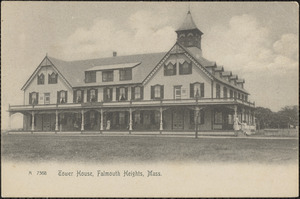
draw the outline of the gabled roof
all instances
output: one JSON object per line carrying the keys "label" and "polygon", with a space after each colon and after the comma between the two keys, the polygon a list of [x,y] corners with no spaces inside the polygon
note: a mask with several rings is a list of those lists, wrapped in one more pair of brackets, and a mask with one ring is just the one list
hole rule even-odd
{"label": "gabled roof", "polygon": [[236,82],[239,83],[245,83],[245,80],[243,79],[237,79]]}
{"label": "gabled roof", "polygon": [[86,83],[84,82],[85,76],[84,72],[96,66],[99,71],[102,65],[104,69],[108,65],[120,65],[124,64],[125,65],[131,63],[141,63],[132,69],[132,80],[122,81],[123,84],[127,84],[141,83],[162,58],[166,53],[152,53],[150,54],[131,55],[125,56],[121,56],[93,59],[73,61],[65,61],[54,58],[53,57],[49,57],[50,60],[70,83],[74,87],[82,87],[102,85],[112,85],[119,84],[116,82],[104,82]]}
{"label": "gabled roof", "polygon": [[201,33],[199,34],[203,34],[197,27],[195,24],[194,20],[193,19],[190,11],[188,11],[187,15],[184,21],[180,27],[176,30],[176,32],[179,31],[188,30],[192,30],[196,29]]}

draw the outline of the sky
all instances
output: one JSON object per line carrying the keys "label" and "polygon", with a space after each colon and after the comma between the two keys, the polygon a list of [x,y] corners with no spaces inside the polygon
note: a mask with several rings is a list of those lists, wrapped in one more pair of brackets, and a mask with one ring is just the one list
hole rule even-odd
{"label": "sky", "polygon": [[249,99],[256,102],[256,106],[262,106],[277,111],[285,106],[298,105],[299,43],[298,38],[299,32],[299,12],[298,4],[293,2],[162,2],[25,2],[2,2],[1,11],[1,111],[2,129],[7,127],[8,114],[7,110],[9,105],[23,105],[23,92],[21,88],[46,55],[65,60],[75,60],[106,57],[112,56],[112,51],[117,51],[118,55],[124,55],[159,52],[166,52],[176,43],[176,35],[175,31],[182,23],[190,6],[193,18],[198,28],[203,32],[202,39],[202,49],[204,57],[223,66],[225,70],[231,71],[239,77],[245,79],[245,88],[251,95]]}

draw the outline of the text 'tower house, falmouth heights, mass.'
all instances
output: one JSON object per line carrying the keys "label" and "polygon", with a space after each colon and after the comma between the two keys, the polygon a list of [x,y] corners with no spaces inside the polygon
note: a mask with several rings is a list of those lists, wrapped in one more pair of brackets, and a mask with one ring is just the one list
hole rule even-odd
{"label": "text 'tower house, falmouth heights, mass.'", "polygon": [[22,88],[24,92],[24,105],[9,106],[9,114],[22,113],[24,117],[23,123],[25,131],[121,131],[194,131],[197,125],[199,131],[233,131],[233,118],[238,117],[240,121],[244,121],[251,125],[255,125],[254,116],[254,103],[249,102],[248,97],[249,93],[244,89],[245,81],[230,71],[224,70],[223,66],[217,66],[215,62],[209,61],[202,56],[201,42],[202,32],[197,28],[189,10],[182,25],[176,30],[177,36],[177,41],[168,52],[161,53],[141,54],[125,56],[118,56],[115,52],[112,57],[74,61],[65,61],[46,56]]}

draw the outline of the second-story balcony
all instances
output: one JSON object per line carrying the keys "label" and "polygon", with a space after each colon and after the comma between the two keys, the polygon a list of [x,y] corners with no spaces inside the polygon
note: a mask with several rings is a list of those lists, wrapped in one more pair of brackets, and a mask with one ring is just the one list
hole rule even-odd
{"label": "second-story balcony", "polygon": [[76,103],[54,104],[47,104],[25,105],[17,105],[9,106],[9,112],[20,112],[38,110],[67,110],[71,109],[73,110],[87,108],[85,109],[92,108],[119,108],[142,107],[150,107],[179,106],[214,105],[241,105],[253,108],[255,107],[255,103],[250,102],[239,99],[229,98],[202,98],[196,99],[173,99],[151,100],[140,100],[122,101],[100,102],[94,102]]}

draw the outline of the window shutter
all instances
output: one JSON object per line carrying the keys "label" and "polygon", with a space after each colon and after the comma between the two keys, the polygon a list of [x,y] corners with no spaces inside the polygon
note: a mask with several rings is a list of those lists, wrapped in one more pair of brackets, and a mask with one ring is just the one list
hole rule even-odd
{"label": "window shutter", "polygon": [[194,96],[194,84],[190,84],[190,97],[193,98]]}
{"label": "window shutter", "polygon": [[90,90],[91,89],[87,90],[87,102],[90,102]]}
{"label": "window shutter", "polygon": [[131,87],[131,99],[134,100],[135,98],[135,87]]}
{"label": "window shutter", "polygon": [[32,93],[29,93],[29,104],[32,104]]}
{"label": "window shutter", "polygon": [[125,91],[125,97],[127,101],[128,99],[128,88],[126,86]]}
{"label": "window shutter", "polygon": [[151,99],[154,99],[154,86],[151,86]]}
{"label": "window shutter", "polygon": [[48,84],[50,84],[50,74],[48,74]]}
{"label": "window shutter", "polygon": [[163,99],[164,99],[164,86],[162,86],[164,85],[160,86],[160,98]]}
{"label": "window shutter", "polygon": [[95,91],[95,97],[96,97],[95,101],[98,102],[98,88],[96,88]]}
{"label": "window shutter", "polygon": [[143,99],[144,95],[143,97],[144,93],[144,87],[141,86],[140,89],[140,99]]}
{"label": "window shutter", "polygon": [[189,74],[192,74],[192,62],[190,62],[189,65]]}
{"label": "window shutter", "polygon": [[65,103],[69,102],[68,101],[68,93],[69,92],[65,91]]}
{"label": "window shutter", "polygon": [[120,93],[119,88],[116,88],[116,101],[119,101],[119,97]]}
{"label": "window shutter", "polygon": [[201,97],[204,97],[204,83],[201,83],[200,87],[201,85]]}
{"label": "window shutter", "polygon": [[74,90],[73,93],[73,103],[76,103],[76,90]]}
{"label": "window shutter", "polygon": [[167,74],[167,65],[164,65],[164,76],[168,75]]}
{"label": "window shutter", "polygon": [[59,105],[60,94],[59,90],[58,92],[57,90],[57,102]]}
{"label": "window shutter", "polygon": [[172,75],[176,75],[177,71],[176,62],[173,66],[173,67],[174,74]]}
{"label": "window shutter", "polygon": [[112,99],[113,97],[113,88],[109,88],[110,92],[109,99],[110,101],[114,100]]}

